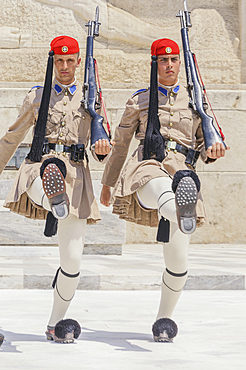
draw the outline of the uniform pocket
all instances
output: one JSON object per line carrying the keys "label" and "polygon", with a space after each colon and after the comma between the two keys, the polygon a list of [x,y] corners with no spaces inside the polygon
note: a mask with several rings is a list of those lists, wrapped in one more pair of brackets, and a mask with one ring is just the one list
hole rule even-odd
{"label": "uniform pocket", "polygon": [[47,122],[49,122],[54,125],[58,124],[59,122],[60,124],[61,119],[62,115],[61,117],[61,112],[55,111],[51,109],[49,109],[48,112]]}
{"label": "uniform pocket", "polygon": [[179,112],[179,128],[180,132],[184,134],[187,138],[187,135],[190,139],[192,135],[193,121],[193,116],[191,111],[187,109],[188,110],[183,110]]}
{"label": "uniform pocket", "polygon": [[60,112],[52,111],[54,110],[49,109],[47,118],[46,131],[46,135],[48,135],[52,133],[57,133],[59,129],[62,117]]}
{"label": "uniform pocket", "polygon": [[74,111],[72,111],[73,119],[81,119],[82,115],[81,112],[77,111],[72,110]]}

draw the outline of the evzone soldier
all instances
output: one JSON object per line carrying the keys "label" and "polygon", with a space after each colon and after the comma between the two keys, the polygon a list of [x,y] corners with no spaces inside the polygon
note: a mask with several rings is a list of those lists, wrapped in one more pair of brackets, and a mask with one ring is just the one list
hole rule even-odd
{"label": "evzone soldier", "polygon": [[[68,319],[63,320],[73,297],[80,278],[80,267],[85,237],[86,223],[95,223],[100,217],[98,206],[94,197],[86,149],[90,140],[90,126],[91,118],[81,105],[82,97],[82,87],[75,77],[75,72],[81,61],[79,54],[79,44],[75,39],[67,36],[57,36],[51,43],[44,88],[38,86],[31,89],[25,99],[16,122],[10,127],[0,141],[0,173],[1,173],[30,128],[34,128],[34,136],[30,152],[22,164],[14,184],[5,202],[4,206],[15,212],[28,218],[46,220],[45,235],[51,236],[58,232],[60,264],[53,283],[54,293],[53,307],[46,331],[47,339],[62,343],[71,342],[79,336],[81,329],[76,320]],[[98,140],[92,153],[95,159],[101,161],[106,157],[110,150],[108,140]],[[53,64],[55,77],[52,82]]]}
{"label": "evzone soldier", "polygon": [[[152,328],[154,341],[172,341],[178,330],[176,323],[171,318],[175,307],[187,280],[188,268],[188,251],[190,236],[195,230],[197,225],[203,225],[205,218],[205,212],[200,189],[200,181],[195,172],[196,162],[199,156],[205,163],[210,163],[225,155],[225,146],[221,143],[215,143],[206,150],[202,133],[201,120],[189,107],[189,95],[187,89],[180,85],[178,77],[180,70],[180,51],[177,43],[169,39],[160,39],[153,42],[151,49],[152,60],[150,89],[138,90],[128,101],[120,123],[115,132],[115,144],[106,164],[102,180],[101,203],[108,207],[111,197],[111,187],[114,188],[112,196],[113,212],[123,219],[147,226],[156,227],[159,223],[157,240],[163,242],[163,251],[166,268],[162,276],[160,305],[156,320]],[[132,136],[140,141],[139,145],[124,166]]]}

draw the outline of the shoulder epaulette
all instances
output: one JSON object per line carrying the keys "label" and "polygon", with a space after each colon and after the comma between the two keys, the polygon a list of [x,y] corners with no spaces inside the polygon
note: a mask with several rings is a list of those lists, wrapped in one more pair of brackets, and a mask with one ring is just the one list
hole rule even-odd
{"label": "shoulder epaulette", "polygon": [[148,91],[149,88],[145,88],[147,89],[140,89],[135,92],[132,96],[133,97],[139,94],[140,93]]}
{"label": "shoulder epaulette", "polygon": [[44,88],[42,87],[44,86],[37,85],[35,86],[34,86],[28,91],[30,92],[34,89]]}

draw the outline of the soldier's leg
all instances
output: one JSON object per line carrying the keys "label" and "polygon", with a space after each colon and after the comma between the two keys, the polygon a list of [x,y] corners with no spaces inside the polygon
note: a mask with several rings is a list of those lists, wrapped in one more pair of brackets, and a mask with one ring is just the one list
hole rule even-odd
{"label": "soldier's leg", "polygon": [[66,219],[58,221],[58,235],[60,258],[60,268],[57,273],[54,283],[54,303],[50,319],[48,325],[51,326],[55,326],[57,322],[64,318],[65,315],[73,297],[80,278],[80,267],[85,237],[86,224],[86,220],[79,219],[75,216],[70,214]]}
{"label": "soldier's leg", "polygon": [[53,284],[54,292],[54,299],[53,306],[46,333],[47,339],[63,343],[73,342],[79,335],[81,330],[77,321],[69,319],[63,320],[75,293],[80,277],[80,267],[85,237],[86,224],[86,220],[77,218],[76,216],[70,214],[66,219],[58,221],[58,235],[60,258],[60,267],[57,271]]}
{"label": "soldier's leg", "polygon": [[188,268],[188,258],[189,244],[190,236],[185,234],[180,231],[176,223],[171,222],[170,229],[170,241],[163,244],[163,251],[165,264],[166,268],[164,272],[162,277],[161,290],[161,298],[157,319],[164,318],[171,318],[172,314],[187,280]]}
{"label": "soldier's leg", "polygon": [[171,178],[167,177],[161,177],[150,180],[143,186],[137,190],[137,195],[141,205],[147,209],[158,209],[160,214],[167,219],[172,222],[177,223],[177,218],[175,200],[175,195],[172,190],[172,182]]}
{"label": "soldier's leg", "polygon": [[27,192],[27,194],[32,201],[38,205],[42,206],[45,210],[51,211],[51,209],[49,201],[44,191],[41,177],[38,176],[32,183],[26,192]]}
{"label": "soldier's leg", "polygon": [[187,279],[188,256],[188,252],[190,236],[182,232],[178,225],[175,199],[175,195],[172,190],[172,180],[169,178],[157,178],[150,181],[138,190],[138,198],[142,206],[151,209],[158,209],[162,216],[170,221],[170,237],[169,242],[164,244],[163,249],[166,268],[162,277],[161,290],[161,299],[159,309],[157,316],[157,320],[153,326],[154,339],[157,341],[171,341],[177,333],[177,325],[170,319],[180,296]]}
{"label": "soldier's leg", "polygon": [[200,182],[198,176],[192,171],[186,170],[184,171],[177,171],[172,181],[169,177],[160,177],[151,180],[138,190],[137,193],[140,203],[146,208],[154,209],[158,209],[160,215],[172,222],[178,223],[178,225],[181,231],[186,234],[190,234],[194,232],[196,228],[196,206],[198,194],[200,187]]}

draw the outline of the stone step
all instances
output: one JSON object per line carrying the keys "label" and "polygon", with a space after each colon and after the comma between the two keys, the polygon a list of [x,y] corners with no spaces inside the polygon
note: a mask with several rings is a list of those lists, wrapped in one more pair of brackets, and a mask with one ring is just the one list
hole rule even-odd
{"label": "stone step", "polygon": [[[119,275],[115,276],[109,275],[105,275],[89,274],[83,270],[81,270],[81,277],[77,290],[103,290],[110,291],[115,290],[119,291],[124,290],[160,290],[160,276],[139,276],[133,275],[129,276]],[[197,276],[189,275],[188,279],[184,288],[186,290],[245,290],[245,277],[242,275],[201,275]],[[1,289],[50,289],[55,275],[23,274],[20,270],[19,274],[14,275],[10,272],[6,271],[5,273],[0,273],[0,279]]]}
{"label": "stone step", "polygon": [[[162,254],[162,248],[160,244],[151,244],[149,245],[123,245],[122,255],[84,255],[82,259],[80,284],[78,290],[159,290],[164,266]],[[246,251],[246,245],[191,245],[189,258],[190,262],[188,280],[184,289],[191,290],[245,290],[245,274],[246,270],[243,258]],[[59,264],[59,252],[57,247],[48,246],[44,247],[0,246],[0,289],[51,289],[51,284]]]}

